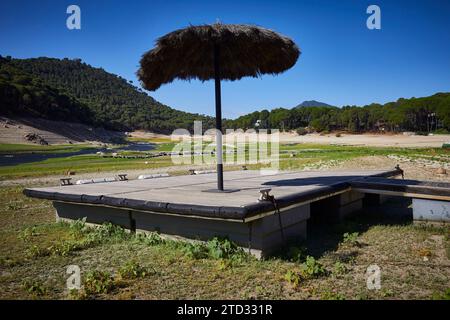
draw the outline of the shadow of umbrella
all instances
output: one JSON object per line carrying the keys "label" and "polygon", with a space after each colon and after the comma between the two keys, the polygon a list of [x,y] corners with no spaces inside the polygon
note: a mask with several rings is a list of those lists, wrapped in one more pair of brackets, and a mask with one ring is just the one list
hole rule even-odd
{"label": "shadow of umbrella", "polygon": [[365,176],[355,175],[349,175],[345,176],[317,176],[301,178],[279,180],[271,181],[263,183],[263,185],[274,186],[299,186],[320,185],[328,185],[341,184],[347,182],[353,181],[357,179],[365,178]]}
{"label": "shadow of umbrella", "polygon": [[258,77],[264,74],[278,74],[292,67],[296,62],[301,52],[291,39],[268,29],[250,25],[216,23],[211,25],[192,26],[174,31],[158,39],[154,48],[143,55],[137,75],[144,88],[152,91],[158,89],[162,84],[169,83],[176,79],[188,80],[197,79],[203,81],[215,79],[216,126],[217,162],[217,191],[225,192],[223,185],[222,136],[221,93],[221,80],[238,80],[245,76]]}

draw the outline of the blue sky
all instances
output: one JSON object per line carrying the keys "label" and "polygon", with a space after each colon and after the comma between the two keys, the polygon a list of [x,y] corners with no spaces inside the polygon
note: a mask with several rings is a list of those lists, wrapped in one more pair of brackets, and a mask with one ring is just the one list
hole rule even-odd
{"label": "blue sky", "polygon": [[[294,68],[278,76],[264,76],[258,79],[248,78],[235,82],[225,82],[222,87],[224,117],[235,117],[262,108],[292,107],[305,100],[313,99],[339,106],[351,104],[362,105],[374,102],[384,103],[402,97],[423,96],[450,90],[450,1],[439,0],[421,1],[338,0],[282,1],[181,1],[51,0],[27,1],[19,0],[1,0],[0,5],[0,54],[21,58],[45,56],[61,58],[79,58],[92,65],[120,75],[137,83],[135,75],[141,55],[153,47],[155,39],[173,30],[192,24],[214,23],[218,19],[224,23],[249,23],[266,27],[291,37],[303,52]],[[174,81],[149,94],[160,101],[177,109],[213,115],[214,111],[214,87],[212,82],[190,81]],[[75,3],[81,7],[81,30],[67,30],[66,25],[66,7]],[[381,30],[366,29],[366,9],[371,3],[381,7]]]}

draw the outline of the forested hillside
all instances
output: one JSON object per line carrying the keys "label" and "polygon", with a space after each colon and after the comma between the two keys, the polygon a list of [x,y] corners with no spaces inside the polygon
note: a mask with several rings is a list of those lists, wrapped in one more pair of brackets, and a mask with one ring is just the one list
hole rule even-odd
{"label": "forested hillside", "polygon": [[91,124],[95,124],[95,117],[92,111],[85,105],[70,96],[63,94],[57,89],[43,83],[42,80],[23,71],[11,64],[5,62],[5,60],[0,60],[0,115],[13,116],[35,117],[56,120],[61,120]]}
{"label": "forested hillside", "polygon": [[202,120],[207,123],[203,127],[213,126],[212,118],[176,110],[160,103],[121,77],[107,72],[100,68],[95,68],[79,60],[45,58],[27,59],[20,59],[0,58],[0,94],[1,114],[8,115],[27,115],[56,120],[68,120],[104,126],[110,129],[123,130],[143,129],[156,132],[169,133],[178,128],[192,128],[194,120]]}
{"label": "forested hillside", "polygon": [[278,128],[282,130],[295,130],[307,127],[316,131],[344,130],[352,132],[401,131],[430,132],[443,132],[450,131],[450,93],[438,93],[428,97],[405,99],[401,98],[395,102],[390,102],[383,105],[379,104],[372,104],[361,107],[355,106],[345,106],[341,108],[322,106],[300,106],[292,109],[278,108],[270,111],[265,110],[257,111],[227,122],[228,126],[234,128],[254,128],[255,121],[260,120],[260,128]]}
{"label": "forested hillside", "polygon": [[[194,120],[202,120],[204,129],[213,128],[215,123],[212,117],[179,111],[162,104],[155,100],[133,84],[118,76],[107,72],[100,68],[95,68],[79,60],[45,58],[25,59],[0,58],[0,115],[13,116],[26,116],[85,123],[112,129],[125,131],[141,129],[162,133],[170,133],[177,128],[192,129]],[[384,104],[372,104],[361,107],[355,106],[334,107],[315,101],[307,101],[292,109],[282,108],[254,112],[233,120],[224,120],[224,128],[254,128],[257,120],[262,128],[278,128],[282,130],[298,130],[305,133],[305,127],[315,131],[345,130],[350,132],[387,131],[443,132],[450,131],[450,93],[438,93],[429,97],[402,99]]]}

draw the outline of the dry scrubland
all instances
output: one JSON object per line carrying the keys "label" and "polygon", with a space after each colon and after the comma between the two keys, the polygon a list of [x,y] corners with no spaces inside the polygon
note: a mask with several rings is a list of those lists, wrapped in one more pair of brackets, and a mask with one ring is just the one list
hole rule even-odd
{"label": "dry scrubland", "polygon": [[[205,299],[253,299],[448,299],[450,295],[450,226],[420,226],[412,224],[408,200],[392,200],[385,207],[368,209],[356,216],[337,224],[310,224],[308,241],[289,244],[275,256],[262,261],[254,260],[225,240],[214,240],[204,244],[188,244],[161,239],[158,235],[132,235],[114,226],[106,225],[96,229],[87,228],[82,222],[71,224],[55,223],[51,202],[26,198],[21,193],[24,186],[58,183],[57,178],[63,173],[64,161],[36,164],[40,169],[62,163],[60,174],[34,176],[17,174],[3,180],[0,189],[0,299],[169,299],[182,298]],[[282,147],[281,167],[286,169],[333,170],[352,168],[391,168],[398,163],[405,170],[406,178],[445,181],[450,181],[448,174],[437,174],[437,168],[449,168],[449,152],[442,149],[387,149],[299,144],[291,142]],[[176,174],[185,173],[188,167],[173,167],[169,159],[156,158],[145,164],[143,160],[121,161],[120,167],[134,177],[139,173],[166,170]],[[77,264],[82,268],[83,290],[69,292],[65,289],[66,265]],[[382,290],[367,290],[365,274],[366,268],[375,262],[382,270]],[[105,176],[118,171],[116,166],[105,166],[102,171],[99,166],[75,175],[75,179],[91,175]],[[80,156],[71,160],[90,163],[93,159]],[[141,135],[135,139],[151,139]],[[28,166],[20,165],[17,170],[22,170]],[[151,161],[160,161],[157,166]]]}

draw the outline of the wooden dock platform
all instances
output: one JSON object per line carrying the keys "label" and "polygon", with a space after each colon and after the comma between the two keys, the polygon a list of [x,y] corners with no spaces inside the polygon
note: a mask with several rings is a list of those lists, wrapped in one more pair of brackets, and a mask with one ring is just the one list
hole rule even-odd
{"label": "wooden dock platform", "polygon": [[145,180],[131,180],[92,184],[25,189],[24,192],[27,196],[57,201],[85,204],[100,205],[141,210],[147,210],[162,213],[219,219],[245,221],[256,215],[274,210],[272,203],[265,201],[258,201],[261,189],[271,189],[270,194],[275,197],[278,208],[282,209],[291,205],[305,204],[338,194],[349,190],[352,181],[370,177],[392,177],[400,173],[396,170],[350,171],[330,171],[282,172],[270,175],[261,175],[259,171],[234,171],[225,173],[226,188],[239,190],[231,193],[209,193],[204,191],[215,189],[216,177],[214,173],[208,174],[165,177]]}
{"label": "wooden dock platform", "polygon": [[[218,193],[204,192],[216,187],[216,175],[212,173],[208,174],[164,177],[151,179],[131,180],[86,184],[77,184],[54,187],[24,189],[26,196],[52,200],[57,214],[57,219],[72,220],[86,218],[89,223],[100,224],[108,221],[120,225],[133,231],[156,231],[162,234],[194,239],[208,239],[214,236],[224,236],[244,247],[257,256],[265,255],[275,250],[290,238],[306,237],[307,221],[314,211],[324,211],[330,218],[341,217],[362,208],[364,194],[352,190],[351,182],[372,178],[390,178],[400,176],[402,172],[398,169],[391,170],[278,172],[277,174],[263,175],[258,171],[233,171],[223,173],[226,188],[239,190],[231,193]],[[271,197],[260,200],[262,190]]]}

